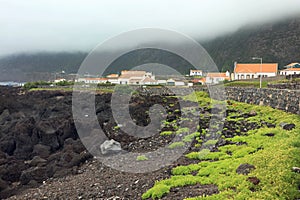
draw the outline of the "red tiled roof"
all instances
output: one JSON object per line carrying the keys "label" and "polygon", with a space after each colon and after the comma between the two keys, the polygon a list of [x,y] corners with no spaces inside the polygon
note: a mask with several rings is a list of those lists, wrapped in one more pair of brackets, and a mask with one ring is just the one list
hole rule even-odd
{"label": "red tiled roof", "polygon": [[111,74],[107,75],[107,78],[118,78],[120,76],[117,74]]}
{"label": "red tiled roof", "polygon": [[283,71],[300,71],[300,68],[290,68],[282,70]]}
{"label": "red tiled roof", "polygon": [[147,77],[141,81],[144,83],[149,82],[157,82],[157,81],[149,77]]}
{"label": "red tiled roof", "polygon": [[192,82],[195,83],[204,82],[202,83],[206,82],[206,78],[203,78],[199,79],[193,79]]}
{"label": "red tiled roof", "polygon": [[145,75],[146,73],[146,71],[131,71],[123,70],[121,73],[120,78],[124,78],[137,77],[141,77]]}
{"label": "red tiled roof", "polygon": [[296,65],[300,65],[300,64],[295,62],[296,63],[291,63],[285,66],[288,67],[292,67]]}
{"label": "red tiled roof", "polygon": [[216,78],[221,77],[226,78],[229,76],[226,76],[226,73],[209,73],[208,72],[207,77],[215,78],[214,77]]}
{"label": "red tiled roof", "polygon": [[236,73],[258,73],[262,72],[267,73],[277,73],[278,68],[278,64],[276,63],[264,63],[263,62],[262,67],[260,63],[245,63],[241,64],[237,63],[235,68],[234,71]]}

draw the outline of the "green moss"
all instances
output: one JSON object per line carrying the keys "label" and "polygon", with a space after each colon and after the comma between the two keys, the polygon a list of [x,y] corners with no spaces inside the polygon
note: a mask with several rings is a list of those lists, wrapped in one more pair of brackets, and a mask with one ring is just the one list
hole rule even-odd
{"label": "green moss", "polygon": [[183,128],[179,128],[176,132],[176,134],[188,133],[189,132],[189,128],[185,127]]}
{"label": "green moss", "polygon": [[194,133],[187,135],[183,138],[183,141],[186,142],[192,142],[194,138],[199,137],[200,136],[200,132],[194,132]]}
{"label": "green moss", "polygon": [[164,131],[159,134],[162,136],[172,135],[174,133],[171,131]]}
{"label": "green moss", "polygon": [[163,184],[158,184],[156,185],[152,188],[142,195],[142,199],[146,199],[151,198],[153,199],[160,198],[164,195],[168,193],[169,193],[170,188],[171,187]]}
{"label": "green moss", "polygon": [[209,140],[205,142],[204,145],[214,145],[219,141],[217,140]]}
{"label": "green moss", "polygon": [[174,142],[168,146],[168,148],[173,149],[174,148],[183,147],[184,145],[184,143],[182,142]]}
{"label": "green moss", "polygon": [[136,160],[139,161],[145,161],[149,159],[144,155],[140,155],[138,156],[137,156]]}

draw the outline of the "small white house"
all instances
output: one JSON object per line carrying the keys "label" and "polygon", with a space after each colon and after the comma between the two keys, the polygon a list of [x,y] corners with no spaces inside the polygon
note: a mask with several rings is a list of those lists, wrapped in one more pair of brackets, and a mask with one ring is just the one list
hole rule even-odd
{"label": "small white house", "polygon": [[286,75],[284,76],[291,75],[300,74],[300,68],[287,68],[289,69],[285,69],[280,71],[280,75]]}
{"label": "small white house", "polygon": [[203,74],[202,70],[190,70],[190,76],[203,76]]}
{"label": "small white house", "polygon": [[54,83],[57,83],[62,82],[67,80],[63,78],[58,78],[60,79],[56,79],[55,78]]}
{"label": "small white house", "polygon": [[79,82],[84,82],[86,84],[96,84],[103,83],[107,83],[108,79],[106,78],[80,78],[76,81]]}
{"label": "small white house", "polygon": [[109,74],[111,75],[107,75],[106,78],[107,78],[109,83],[116,84],[120,84],[119,79],[119,75],[117,74]]}
{"label": "small white house", "polygon": [[230,72],[228,71],[225,73],[208,73],[205,79],[205,83],[208,84],[217,84],[226,80],[230,80]]}

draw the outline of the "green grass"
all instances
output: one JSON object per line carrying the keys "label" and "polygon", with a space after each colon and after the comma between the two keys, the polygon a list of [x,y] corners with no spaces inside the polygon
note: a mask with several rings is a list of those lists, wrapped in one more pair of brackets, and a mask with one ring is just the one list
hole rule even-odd
{"label": "green grass", "polygon": [[[235,119],[237,124],[242,120],[259,123],[263,120],[277,125],[275,128],[262,127],[262,128],[249,131],[243,135],[225,139],[239,144],[232,144],[219,147],[217,152],[211,152],[207,149],[203,149],[199,151],[192,152],[186,155],[187,158],[199,160],[199,163],[176,167],[172,169],[172,176],[166,179],[158,181],[147,191],[142,196],[143,199],[151,198],[156,199],[168,194],[171,188],[197,184],[213,184],[218,187],[219,193],[210,196],[200,197],[188,196],[185,198],[190,200],[215,199],[271,199],[295,199],[300,198],[300,194],[298,190],[298,185],[300,182],[300,174],[291,171],[292,166],[300,166],[300,115],[290,114],[264,106],[255,106],[231,101],[230,105],[227,105],[228,109],[233,109],[238,110],[242,113],[249,113],[252,109],[256,111],[257,115],[246,119],[241,118]],[[253,164],[256,168],[247,175],[236,174],[236,170],[239,165],[245,163]],[[295,123],[296,128],[290,131],[283,130],[279,125],[282,122]],[[259,185],[254,185],[246,179],[249,177],[257,177],[260,181]],[[197,137],[200,133],[194,133],[183,137],[188,142]],[[268,137],[264,135],[267,133],[274,133],[274,137]],[[210,100],[205,97],[201,97],[203,101],[209,102]],[[243,142],[242,146],[239,142]]]}

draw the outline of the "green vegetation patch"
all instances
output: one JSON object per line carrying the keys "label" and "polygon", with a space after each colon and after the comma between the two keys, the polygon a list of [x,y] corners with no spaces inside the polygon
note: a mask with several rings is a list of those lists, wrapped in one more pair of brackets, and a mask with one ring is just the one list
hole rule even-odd
{"label": "green vegetation patch", "polygon": [[[300,167],[300,116],[273,109],[269,107],[260,106],[256,106],[230,101],[228,108],[239,111],[235,115],[247,113],[253,110],[258,114],[245,119],[242,117],[236,120],[236,124],[243,120],[259,123],[263,121],[271,123],[277,126],[270,128],[263,126],[258,129],[248,131],[243,135],[223,139],[228,140],[228,144],[217,148],[217,151],[211,152],[208,148],[186,154],[186,158],[199,160],[199,163],[182,166],[178,166],[172,169],[172,176],[163,180],[157,181],[152,188],[145,192],[142,196],[143,200],[150,198],[155,199],[160,198],[169,193],[171,188],[199,184],[213,184],[218,187],[219,193],[210,196],[186,197],[186,199],[193,200],[212,199],[216,200],[223,199],[296,199],[300,198],[300,194],[298,189],[300,181],[300,174],[296,173],[291,170],[292,167]],[[238,174],[237,170],[240,165],[247,163],[256,167],[246,175]],[[296,129],[288,131],[283,129],[278,125],[283,122],[296,124]],[[182,140],[189,142],[194,138],[198,137],[200,133],[196,132],[186,136]],[[249,181],[249,177],[254,177],[258,179],[260,183],[255,183]],[[209,102],[206,96],[203,101]],[[265,135],[272,132],[272,136]]]}
{"label": "green vegetation patch", "polygon": [[144,155],[140,155],[138,156],[137,156],[136,160],[139,161],[145,161],[149,159]]}

